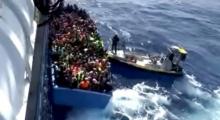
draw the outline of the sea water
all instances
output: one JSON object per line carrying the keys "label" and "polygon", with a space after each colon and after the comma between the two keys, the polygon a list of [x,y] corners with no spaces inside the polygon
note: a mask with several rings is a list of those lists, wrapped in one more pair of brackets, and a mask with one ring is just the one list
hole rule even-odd
{"label": "sea water", "polygon": [[[137,80],[137,82],[130,86],[125,85],[113,92],[113,96],[106,110],[91,110],[83,112],[83,114],[75,114],[71,112],[68,115],[67,119],[70,120],[74,119],[85,120],[110,120],[114,119],[119,120],[220,120],[220,62],[220,0],[155,0],[113,0],[68,0],[65,2],[72,4],[76,3],[81,7],[85,8],[96,22],[98,29],[105,41],[105,45],[108,46],[111,38],[114,34],[119,34],[119,36],[126,46],[126,50],[141,53],[164,53],[170,45],[180,45],[185,47],[188,51],[188,55],[184,64],[185,74],[182,78],[170,79],[175,81],[168,88],[160,85],[158,80],[147,79]],[[132,80],[127,78],[117,77],[120,75],[115,75],[117,79]]]}
{"label": "sea water", "polygon": [[70,112],[68,115],[67,120],[218,120],[220,117],[220,88],[212,91],[207,91],[202,88],[201,84],[197,81],[191,76],[187,75],[185,81],[177,81],[169,91],[157,85],[153,87],[148,85],[144,83],[139,83],[135,85],[131,88],[118,89],[113,92],[112,98],[105,110],[88,110],[75,112]]}

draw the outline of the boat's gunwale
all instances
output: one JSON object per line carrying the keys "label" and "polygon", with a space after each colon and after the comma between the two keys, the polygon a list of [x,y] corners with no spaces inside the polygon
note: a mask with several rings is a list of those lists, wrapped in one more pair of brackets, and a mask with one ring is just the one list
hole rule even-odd
{"label": "boat's gunwale", "polygon": [[85,90],[77,88],[71,88],[73,89],[70,88],[58,86],[53,85],[53,89],[58,90],[66,90],[74,92],[74,91],[81,92],[85,92],[94,94],[98,95],[102,95],[107,97],[111,97],[113,95],[111,94],[110,94],[102,92],[95,91],[89,90]]}
{"label": "boat's gunwale", "polygon": [[75,91],[86,91],[84,92],[88,91],[91,92],[104,94],[109,95],[108,93],[96,91],[90,90],[85,90],[78,88],[73,88],[58,86],[60,85],[56,84],[55,80],[56,81],[55,77],[56,79],[54,72],[54,70],[55,72],[54,67],[50,67],[51,73],[52,73],[51,76],[52,83],[53,89],[58,89],[56,88],[61,89],[65,89]]}

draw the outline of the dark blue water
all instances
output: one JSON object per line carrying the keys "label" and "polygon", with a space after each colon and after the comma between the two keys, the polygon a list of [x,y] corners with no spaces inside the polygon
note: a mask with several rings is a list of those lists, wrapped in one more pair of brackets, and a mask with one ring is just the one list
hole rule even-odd
{"label": "dark blue water", "polygon": [[[90,14],[98,26],[99,31],[105,41],[106,46],[108,45],[112,36],[117,33],[126,45],[127,50],[134,51],[140,53],[164,53],[167,47],[174,45],[180,45],[185,47],[188,51],[188,56],[185,62],[184,67],[186,73],[185,76],[178,78],[170,78],[174,81],[169,87],[160,85],[157,78],[155,80],[149,79],[136,79],[128,78],[118,74],[114,74],[115,79],[119,79],[123,81],[136,81],[129,85],[124,85],[124,87],[119,89],[114,92],[112,102],[107,112],[119,113],[131,120],[220,120],[220,34],[220,0],[132,0],[67,0],[67,2],[72,4],[75,3],[89,11]],[[104,111],[91,111],[83,114],[73,115],[71,112],[68,119],[91,120],[108,120],[111,119],[101,114]],[[119,116],[117,119],[126,119]]]}

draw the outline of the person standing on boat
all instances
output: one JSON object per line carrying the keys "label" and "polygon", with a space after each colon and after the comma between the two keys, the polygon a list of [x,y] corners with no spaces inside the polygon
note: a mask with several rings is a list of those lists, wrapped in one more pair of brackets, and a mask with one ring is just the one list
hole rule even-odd
{"label": "person standing on boat", "polygon": [[112,39],[112,52],[115,54],[117,54],[117,45],[119,41],[119,39],[118,35],[115,35]]}
{"label": "person standing on boat", "polygon": [[174,54],[173,53],[169,53],[165,59],[163,63],[163,67],[164,69],[169,71],[173,69],[173,64]]}

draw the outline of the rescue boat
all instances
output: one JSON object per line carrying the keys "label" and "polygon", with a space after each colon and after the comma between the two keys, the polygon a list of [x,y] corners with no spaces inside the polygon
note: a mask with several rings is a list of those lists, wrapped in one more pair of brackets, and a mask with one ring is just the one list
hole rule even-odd
{"label": "rescue boat", "polygon": [[168,56],[152,55],[139,55],[135,53],[130,52],[126,52],[123,50],[117,50],[117,54],[113,53],[112,51],[108,51],[108,55],[109,59],[113,65],[116,62],[122,64],[124,64],[131,67],[135,69],[140,69],[147,72],[155,72],[155,73],[171,75],[177,76],[181,76],[184,74],[182,66],[181,67],[180,62],[185,60],[187,53],[187,52],[184,48],[176,46],[172,46],[168,49],[169,51],[170,52],[166,55]]}

